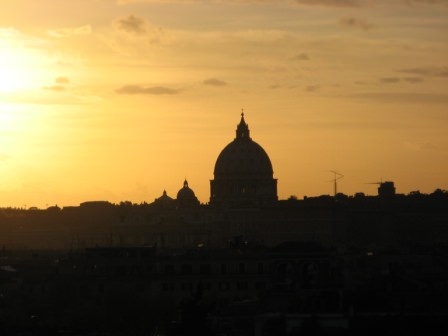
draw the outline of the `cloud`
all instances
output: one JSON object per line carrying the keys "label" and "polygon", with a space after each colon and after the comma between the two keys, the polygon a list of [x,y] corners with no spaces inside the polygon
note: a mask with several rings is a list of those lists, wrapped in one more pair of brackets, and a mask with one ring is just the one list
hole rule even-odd
{"label": "cloud", "polygon": [[305,87],[305,91],[309,92],[313,92],[317,91],[320,87],[319,85],[309,85]]}
{"label": "cloud", "polygon": [[66,77],[59,77],[55,78],[55,83],[60,84],[69,84],[70,82],[70,80]]}
{"label": "cloud", "polygon": [[65,91],[66,88],[64,86],[60,85],[53,85],[51,86],[44,86],[43,89],[57,92],[61,92]]}
{"label": "cloud", "polygon": [[299,53],[301,54],[296,55],[291,58],[291,60],[296,60],[305,61],[310,59],[308,55],[309,54],[303,53]]}
{"label": "cloud", "polygon": [[424,78],[416,76],[413,76],[409,77],[384,77],[379,79],[380,82],[386,84],[393,84],[403,82],[411,83],[413,84],[420,83],[424,80],[422,79]]}
{"label": "cloud", "polygon": [[309,6],[345,7],[361,7],[369,5],[382,4],[399,4],[408,6],[412,6],[416,4],[437,5],[447,5],[446,0],[116,0],[117,4],[124,5],[135,3],[183,3],[181,4],[190,3],[222,3],[245,4],[251,5],[252,4],[287,3],[285,4],[293,3],[298,5]]}
{"label": "cloud", "polygon": [[294,0],[295,3],[305,5],[313,5],[324,6],[343,7],[355,7],[360,5],[364,1],[356,0]]}
{"label": "cloud", "polygon": [[438,148],[435,144],[427,142],[424,143],[420,142],[414,142],[408,141],[403,144],[408,148],[416,151],[429,150],[437,150]]}
{"label": "cloud", "polygon": [[377,92],[372,93],[368,93],[356,94],[349,96],[358,99],[364,99],[373,100],[377,102],[388,103],[421,103],[428,104],[426,103],[443,104],[448,104],[448,94],[442,94],[420,93],[395,93]]}
{"label": "cloud", "polygon": [[346,18],[342,18],[339,22],[341,26],[348,27],[359,28],[366,31],[371,29],[375,26],[364,19],[362,19],[351,17],[347,17]]}
{"label": "cloud", "polygon": [[224,81],[216,78],[210,78],[203,81],[204,86],[205,85],[219,87],[225,86],[228,84]]}
{"label": "cloud", "polygon": [[446,0],[403,0],[400,2],[402,2],[411,6],[418,3],[430,5],[443,5],[447,6],[448,4]]}
{"label": "cloud", "polygon": [[403,78],[402,79],[402,80],[407,82],[410,83],[418,83],[423,82],[423,78],[421,77],[405,77]]}
{"label": "cloud", "polygon": [[146,25],[145,19],[137,17],[133,15],[130,15],[124,18],[120,19],[119,18],[116,22],[118,28],[130,33],[138,35],[142,35],[146,33],[147,31],[145,27]]}
{"label": "cloud", "polygon": [[412,126],[403,122],[394,122],[382,120],[383,121],[375,121],[347,120],[345,121],[310,121],[304,122],[301,124],[308,128],[326,129],[339,130],[392,130],[394,131],[398,129],[408,129]]}
{"label": "cloud", "polygon": [[43,89],[56,92],[62,92],[66,90],[66,86],[62,85],[65,84],[69,84],[70,82],[70,80],[66,77],[56,77],[54,81],[55,83],[54,85],[48,86],[44,86]]}
{"label": "cloud", "polygon": [[63,38],[70,37],[74,35],[88,35],[92,33],[92,29],[90,25],[85,25],[83,26],[71,28],[61,28],[53,30],[48,31],[47,34],[52,37],[59,38]]}
{"label": "cloud", "polygon": [[380,81],[383,83],[389,84],[392,83],[399,83],[401,81],[400,78],[396,77],[385,77],[380,79]]}
{"label": "cloud", "polygon": [[[125,17],[119,18],[114,21],[113,24],[117,32],[122,33],[115,37],[119,39],[113,43],[115,44],[122,45],[128,42],[137,43],[141,46],[142,40],[143,39],[147,40],[150,44],[162,44],[170,41],[170,36],[167,30],[162,27],[156,26],[144,18],[132,14]],[[120,40],[124,36],[126,40]]]}
{"label": "cloud", "polygon": [[438,67],[434,66],[430,66],[430,67],[411,68],[399,70],[399,72],[401,72],[416,75],[427,77],[444,77],[448,78],[448,67],[444,66],[440,66]]}
{"label": "cloud", "polygon": [[158,86],[152,87],[146,87],[138,85],[126,85],[116,90],[117,93],[122,94],[133,94],[156,95],[172,95],[180,93],[180,90],[173,89],[165,87]]}
{"label": "cloud", "polygon": [[303,5],[315,5],[319,6],[340,7],[361,7],[385,4],[385,5],[394,4],[404,5],[408,6],[412,6],[416,4],[437,5],[447,5],[446,0],[293,0],[295,3]]}

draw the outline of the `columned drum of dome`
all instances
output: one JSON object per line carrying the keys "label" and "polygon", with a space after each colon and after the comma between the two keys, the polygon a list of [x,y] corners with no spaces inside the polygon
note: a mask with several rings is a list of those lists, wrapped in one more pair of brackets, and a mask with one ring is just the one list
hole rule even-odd
{"label": "columned drum of dome", "polygon": [[211,192],[210,203],[216,205],[241,206],[254,206],[268,204],[277,200],[277,180],[273,178],[273,170],[271,162],[268,155],[262,147],[251,139],[248,125],[244,119],[244,113],[242,113],[241,120],[236,129],[236,138],[223,149],[217,159],[214,170],[214,180],[211,180]]}

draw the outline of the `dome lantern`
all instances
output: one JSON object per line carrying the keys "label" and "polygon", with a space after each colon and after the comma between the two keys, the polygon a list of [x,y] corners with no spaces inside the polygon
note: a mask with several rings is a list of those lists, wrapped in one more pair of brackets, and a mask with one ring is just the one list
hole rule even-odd
{"label": "dome lantern", "polygon": [[239,124],[237,125],[236,134],[236,139],[234,140],[251,140],[250,136],[250,132],[247,124],[244,119],[244,112],[242,112],[241,115],[241,120]]}

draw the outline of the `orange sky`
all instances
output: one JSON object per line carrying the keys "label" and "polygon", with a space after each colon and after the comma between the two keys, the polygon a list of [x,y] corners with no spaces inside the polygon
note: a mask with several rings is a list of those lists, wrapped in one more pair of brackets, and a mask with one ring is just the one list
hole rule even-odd
{"label": "orange sky", "polygon": [[339,182],[339,190],[347,194],[358,192],[376,195],[376,186],[365,184],[383,179],[395,181],[398,192],[407,193],[414,190],[428,193],[437,188],[448,189],[448,0],[183,0],[174,1],[152,0],[0,0],[0,207],[19,206],[75,205],[88,200],[151,202],[165,190],[174,198],[185,177],[202,202],[207,202],[215,160],[226,144],[233,140],[240,112],[244,108],[253,139],[265,148],[272,161],[280,198],[311,196],[332,193],[331,170],[338,170],[346,176]]}

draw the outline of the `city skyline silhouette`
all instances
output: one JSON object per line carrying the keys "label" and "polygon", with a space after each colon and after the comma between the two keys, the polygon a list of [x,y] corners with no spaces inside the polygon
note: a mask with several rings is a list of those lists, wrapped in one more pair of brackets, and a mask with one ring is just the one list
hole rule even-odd
{"label": "city skyline silhouette", "polygon": [[426,335],[432,331],[448,332],[448,43],[448,1],[439,0],[0,0],[0,335],[99,336],[273,336]]}

